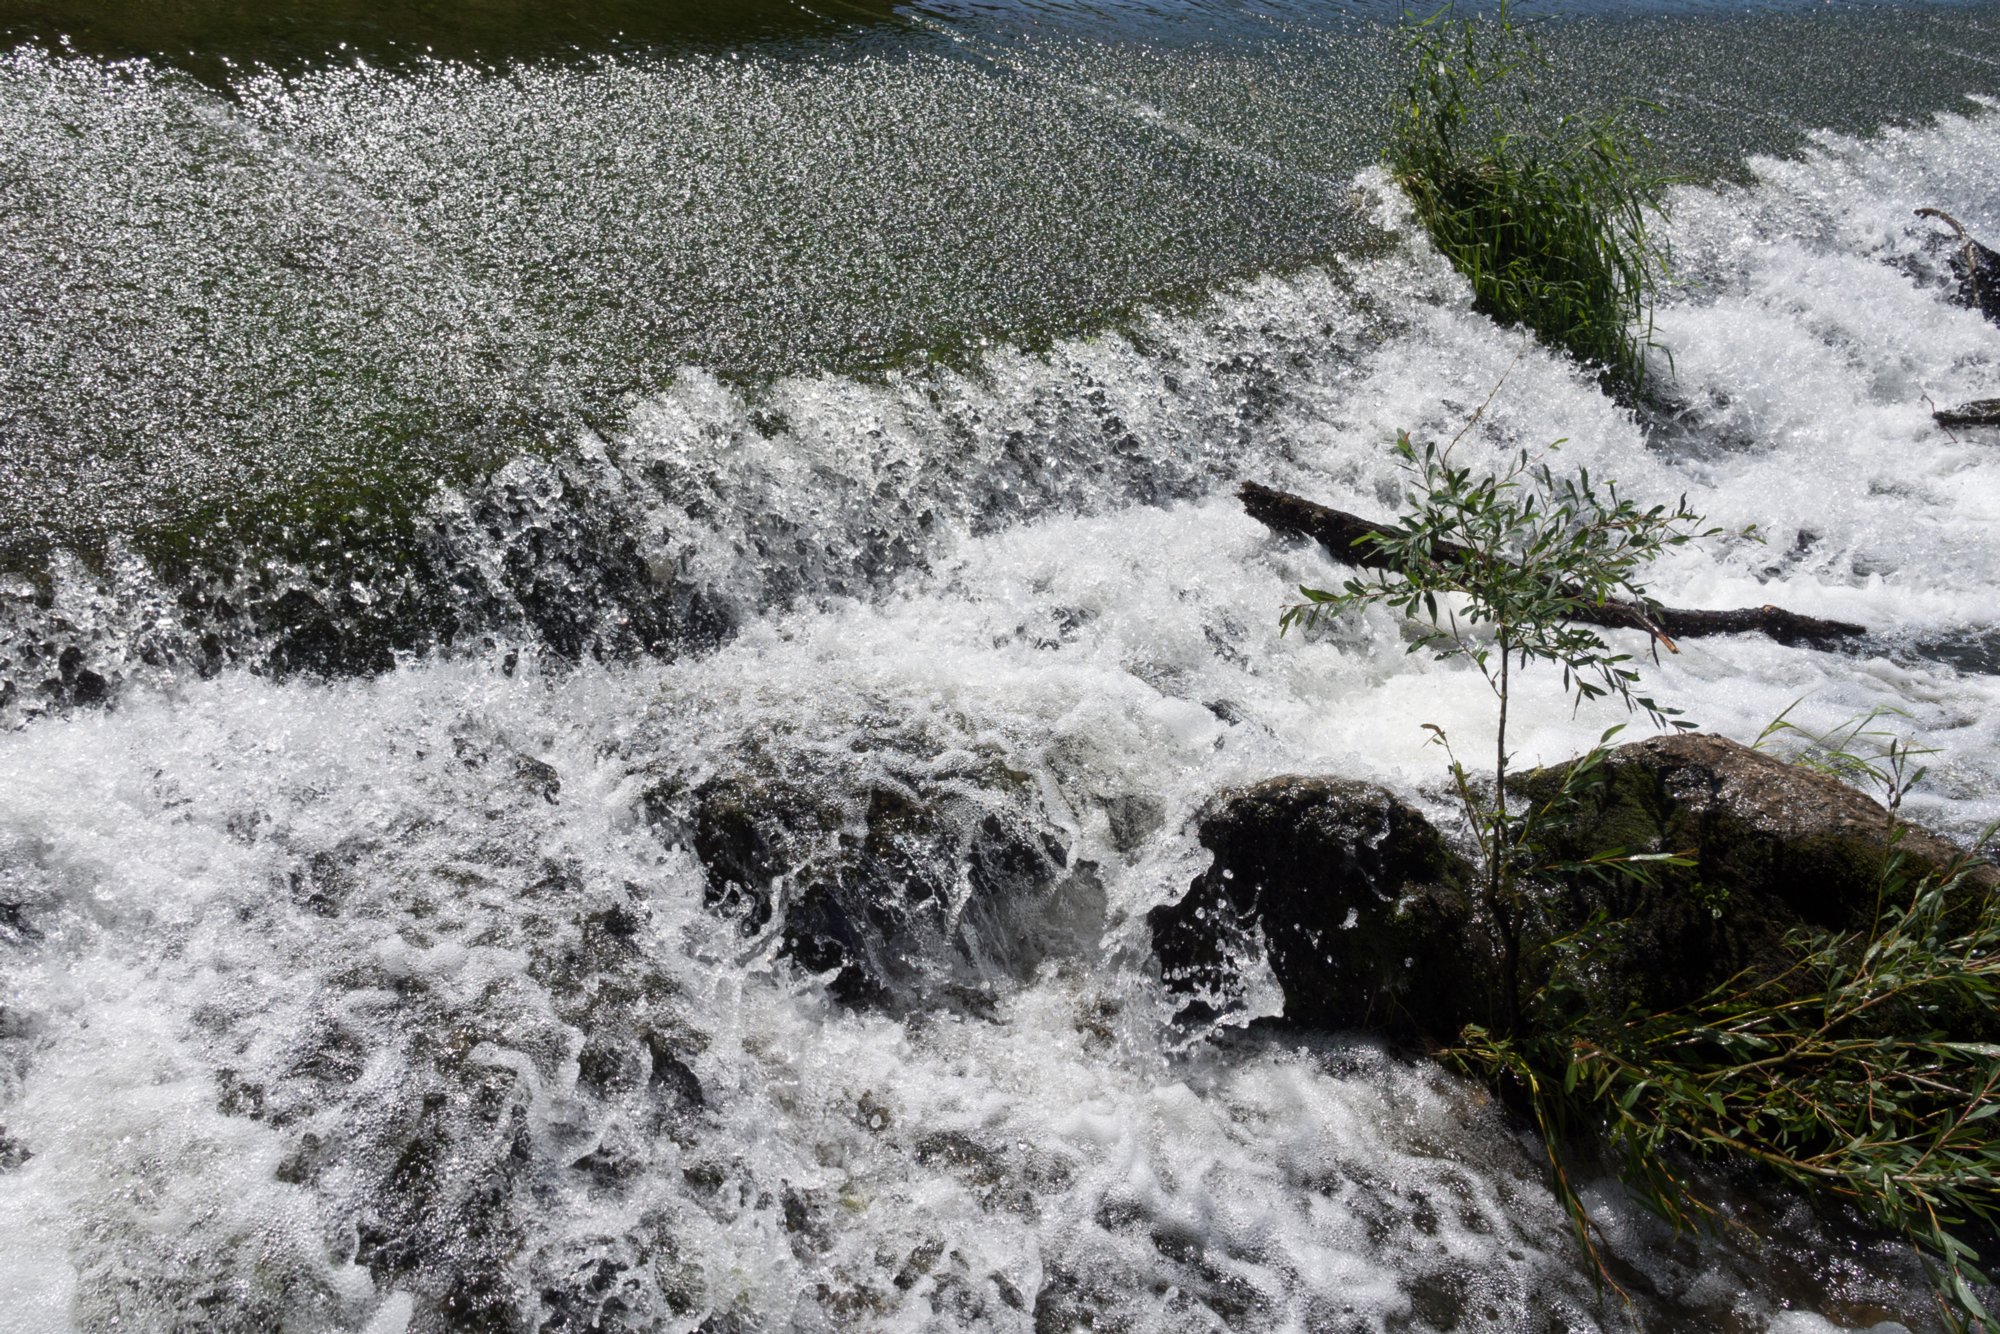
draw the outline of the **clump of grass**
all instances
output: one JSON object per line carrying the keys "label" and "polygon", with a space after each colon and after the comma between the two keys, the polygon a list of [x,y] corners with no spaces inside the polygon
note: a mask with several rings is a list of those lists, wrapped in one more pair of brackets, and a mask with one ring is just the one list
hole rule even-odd
{"label": "clump of grass", "polygon": [[1621,113],[1592,116],[1548,112],[1537,103],[1535,83],[1548,64],[1532,36],[1516,25],[1504,4],[1491,19],[1455,19],[1445,10],[1409,30],[1413,72],[1403,90],[1401,113],[1388,156],[1390,169],[1438,249],[1472,282],[1478,309],[1498,319],[1524,324],[1548,343],[1600,368],[1609,387],[1630,397],[1643,391],[1657,285],[1666,272],[1671,252],[1654,224],[1664,220],[1664,192],[1671,179],[1643,165],[1632,148],[1637,136]]}
{"label": "clump of grass", "polygon": [[1588,1215],[1563,1169],[1561,1144],[1583,1133],[1602,1138],[1628,1187],[1677,1228],[1707,1224],[1716,1215],[1686,1168],[1695,1161],[1748,1160],[1814,1192],[1851,1203],[1877,1223],[1908,1238],[1926,1257],[1946,1325],[1957,1331],[1989,1329],[1993,1322],[1974,1287],[1989,1284],[1971,1240],[2000,1225],[2000,1045],[1973,1040],[1931,1017],[1989,1013],[2000,998],[2000,900],[1965,886],[1966,863],[1943,875],[1912,879],[1892,852],[1885,874],[1884,906],[1870,934],[1806,933],[1794,937],[1791,963],[1775,973],[1735,978],[1692,1004],[1669,1011],[1606,1016],[1593,1010],[1589,980],[1603,922],[1546,946],[1547,981],[1528,1001],[1522,1031],[1512,1037],[1471,1027],[1450,1056],[1465,1069],[1523,1094],[1548,1145],[1558,1195],[1601,1275]]}

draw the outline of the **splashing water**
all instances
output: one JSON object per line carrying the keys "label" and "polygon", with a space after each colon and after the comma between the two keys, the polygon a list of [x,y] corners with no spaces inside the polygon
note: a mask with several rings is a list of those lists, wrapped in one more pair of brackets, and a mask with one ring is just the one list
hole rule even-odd
{"label": "splashing water", "polygon": [[[1584,1272],[1530,1142],[1472,1086],[1354,1039],[1175,1027],[1142,921],[1204,867],[1189,820],[1218,788],[1297,770],[1370,778],[1432,803],[1439,775],[1420,723],[1474,739],[1491,726],[1486,687],[1469,671],[1411,656],[1386,616],[1280,639],[1275,614],[1292,587],[1336,577],[1324,556],[1271,538],[1230,497],[1248,476],[1365,513],[1394,507],[1393,430],[1448,437],[1502,384],[1462,447],[1483,462],[1563,438],[1563,458],[1764,537],[1676,552],[1655,585],[1676,606],[1782,605],[1871,627],[1849,653],[1711,639],[1647,668],[1650,684],[1708,728],[1749,740],[1783,708],[1819,727],[1886,704],[1938,755],[1910,809],[1961,837],[2000,815],[2000,670],[1990,613],[2000,581],[2000,448],[1934,427],[1929,407],[1993,395],[2000,334],[1948,302],[1942,263],[1910,209],[1929,203],[2000,235],[2000,125],[1984,104],[1861,139],[1831,135],[1674,200],[1680,283],[1658,318],[1679,414],[1641,422],[1603,398],[1587,374],[1481,318],[1372,168],[1337,176],[1362,246],[1253,277],[1206,276],[1199,301],[1141,301],[1116,322],[868,372],[800,367],[756,379],[684,350],[613,419],[550,419],[559,447],[499,451],[422,500],[427,577],[448,592],[457,637],[427,653],[392,643],[371,672],[318,674],[268,603],[362,618],[388,585],[328,591],[324,567],[274,556],[193,610],[137,543],[63,558],[7,595],[13,730],[0,734],[0,1303],[9,1330],[745,1329],[1526,1330],[1619,1328],[1629,1317]],[[1816,1330],[1928,1319],[1912,1258],[1775,1196],[1734,1198],[1740,1233],[1674,1239],[1602,1182],[1591,1195],[1644,1327]],[[859,846],[913,886],[889,994],[850,1005],[836,976],[783,951],[780,929]],[[717,797],[795,806],[770,883],[722,894],[710,869]],[[1562,759],[1621,717],[1568,704],[1544,681],[1519,701],[1523,760]],[[407,84],[365,73],[326,76],[361,104],[465,78],[525,123],[567,95],[441,67]],[[395,316],[448,325],[462,292],[520,289],[476,273]],[[413,373],[479,380],[483,317],[466,343]],[[387,158],[359,136],[323,187],[335,195]],[[356,284],[407,282],[390,227]],[[200,96],[168,84],[157,94],[202,138]]]}

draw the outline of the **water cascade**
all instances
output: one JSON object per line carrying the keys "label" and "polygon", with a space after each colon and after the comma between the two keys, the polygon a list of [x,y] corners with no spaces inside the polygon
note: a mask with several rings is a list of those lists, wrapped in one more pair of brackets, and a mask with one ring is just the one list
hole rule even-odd
{"label": "water cascade", "polygon": [[[1658,323],[1673,412],[1623,408],[1583,369],[1478,314],[1376,163],[1395,44],[1381,14],[1302,3],[742,6],[742,22],[546,52],[429,14],[398,44],[370,8],[309,59],[254,25],[178,34],[0,11],[0,379],[0,1326],[10,1330],[1489,1330],[1929,1328],[1927,1285],[1909,1251],[1756,1181],[1729,1187],[1738,1229],[1676,1238],[1603,1178],[1586,1189],[1634,1306],[1597,1289],[1521,1125],[1473,1084],[1363,1038],[1274,1029],[1275,984],[1217,1023],[1176,1022],[1144,924],[1207,866],[1190,821],[1216,791],[1283,772],[1376,780],[1443,818],[1450,801],[1422,723],[1491,742],[1490,699],[1476,673],[1411,654],[1386,614],[1281,638],[1279,608],[1338,567],[1247,517],[1233,491],[1250,478],[1366,514],[1395,508],[1394,432],[1449,438],[1484,464],[1546,443],[1636,495],[1690,502],[1737,537],[1673,553],[1655,591],[1679,607],[1783,606],[1870,627],[1839,650],[1721,637],[1645,666],[1653,693],[1743,741],[1781,713],[1822,728],[1881,706],[1938,755],[1906,809],[1959,839],[2000,816],[2000,446],[1933,423],[1932,408],[2000,394],[2000,332],[1958,305],[1928,204],[2000,237],[1999,30],[1989,7],[1599,7],[1552,43],[1584,96],[1650,96],[1690,177],[1672,196],[1677,269]],[[1523,762],[1561,760],[1625,717],[1530,682],[1515,725]]]}

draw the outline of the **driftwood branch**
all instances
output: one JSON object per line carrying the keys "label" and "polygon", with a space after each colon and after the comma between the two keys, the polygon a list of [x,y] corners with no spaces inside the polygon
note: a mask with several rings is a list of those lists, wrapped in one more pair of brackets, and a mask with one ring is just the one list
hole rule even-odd
{"label": "driftwood branch", "polygon": [[1915,210],[1916,216],[1943,222],[1954,232],[1959,248],[1951,255],[1950,263],[1958,283],[1956,297],[1960,304],[1978,310],[1988,321],[2000,323],[2000,254],[1978,242],[1958,219],[1936,208],[1924,207]]}
{"label": "driftwood branch", "polygon": [[[1924,206],[1915,210],[1917,216],[1942,222],[1952,230],[1959,245],[1949,260],[1959,284],[1955,296],[1959,303],[1979,310],[1989,321],[2000,323],[2000,254],[1976,241],[1959,220],[1939,209]],[[1984,399],[1933,412],[1934,420],[1948,431],[1952,428],[2000,426],[2000,400]]]}
{"label": "driftwood branch", "polygon": [[[1862,626],[1801,615],[1772,606],[1725,611],[1692,610],[1642,606],[1628,601],[1608,600],[1601,604],[1580,606],[1573,619],[1604,627],[1636,629],[1667,641],[1670,648],[1674,639],[1746,632],[1759,632],[1783,643],[1819,643],[1866,634]],[[1278,532],[1313,538],[1341,561],[1368,568],[1389,568],[1372,536],[1388,536],[1390,531],[1354,515],[1252,482],[1244,482],[1238,494],[1250,516]],[[1442,543],[1436,553],[1447,559],[1463,549]]]}
{"label": "driftwood branch", "polygon": [[1981,399],[1954,408],[1934,410],[1933,414],[1934,420],[1943,427],[1981,427],[2000,426],[2000,399]]}

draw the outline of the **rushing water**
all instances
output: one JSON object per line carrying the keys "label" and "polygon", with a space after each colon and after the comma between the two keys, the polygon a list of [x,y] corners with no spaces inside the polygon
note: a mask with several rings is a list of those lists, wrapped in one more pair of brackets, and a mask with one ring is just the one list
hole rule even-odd
{"label": "rushing water", "polygon": [[[250,20],[175,30],[175,9],[105,6],[67,49],[31,43],[0,59],[0,523],[0,1251],[0,1329],[13,1330],[800,1329],[1469,1330],[1926,1328],[1928,1299],[1909,1255],[1779,1196],[1738,1193],[1726,1236],[1674,1239],[1602,1181],[1590,1191],[1632,1309],[1594,1289],[1522,1130],[1465,1083],[1353,1039],[1175,1027],[1143,923],[1202,869],[1189,818],[1220,787],[1293,771],[1363,776],[1434,804],[1439,771],[1420,724],[1490,737],[1490,698],[1469,671],[1410,656],[1388,617],[1281,639],[1278,606],[1335,567],[1245,518],[1230,494],[1248,476],[1363,512],[1394,506],[1393,431],[1448,437],[1488,403],[1460,449],[1481,463],[1563,438],[1562,457],[1762,536],[1679,551],[1656,572],[1662,599],[1681,606],[1782,605],[1871,627],[1844,652],[1708,639],[1647,668],[1650,685],[1707,727],[1749,740],[1780,712],[1819,727],[1883,706],[1937,755],[1910,808],[1961,837],[2000,815],[2000,443],[1934,427],[1930,408],[2000,393],[2000,331],[1954,305],[1922,204],[2000,237],[2000,120],[1987,104],[2000,37],[1988,8],[1645,12],[1633,5],[1560,30],[1555,55],[1596,96],[1636,87],[1665,105],[1661,146],[1699,176],[1674,197],[1677,280],[1658,322],[1679,412],[1635,418],[1575,367],[1479,316],[1373,165],[1389,43],[1379,26],[1306,5],[738,6],[688,32],[602,11],[625,36],[558,61],[515,62],[535,17],[503,5],[484,27],[431,8],[383,43],[383,6],[325,5],[363,60],[307,59]],[[889,995],[860,1006],[777,952],[776,926],[717,904],[693,831],[706,793],[794,793],[777,906],[889,808],[942,811],[894,852],[950,909],[938,937],[909,936]],[[1518,704],[1524,759],[1563,758],[1620,717],[1570,708],[1547,680]]]}

